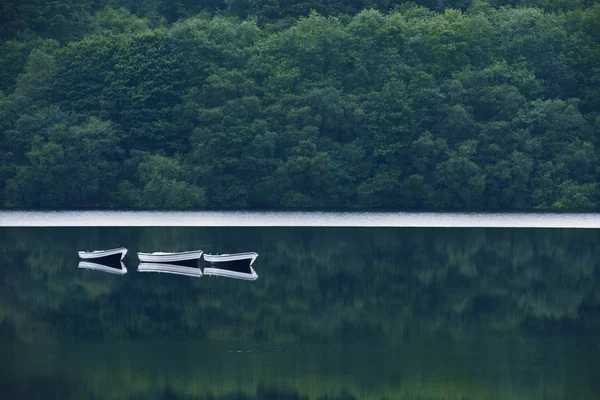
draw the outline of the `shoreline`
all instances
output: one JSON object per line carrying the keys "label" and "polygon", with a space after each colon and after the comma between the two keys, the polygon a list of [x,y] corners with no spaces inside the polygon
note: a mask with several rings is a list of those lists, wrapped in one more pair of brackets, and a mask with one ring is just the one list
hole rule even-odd
{"label": "shoreline", "polygon": [[538,213],[526,212],[478,213],[456,212],[313,212],[291,211],[23,211],[1,210],[0,215],[0,227],[71,227],[138,226],[243,227],[395,227],[502,228],[580,228],[595,229],[600,228],[600,213],[554,213],[542,212]]}

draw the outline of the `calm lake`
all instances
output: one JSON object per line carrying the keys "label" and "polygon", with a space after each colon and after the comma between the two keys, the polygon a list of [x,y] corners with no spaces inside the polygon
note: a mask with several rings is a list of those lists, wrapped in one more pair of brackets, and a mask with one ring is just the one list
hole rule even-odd
{"label": "calm lake", "polygon": [[[190,226],[190,218],[179,226],[103,226],[107,221],[88,222],[86,226],[53,226],[47,221],[72,218],[64,213],[0,213],[0,394],[5,399],[374,399],[596,399],[600,390],[600,229],[369,226],[301,226],[307,219],[265,226],[210,226],[205,214],[202,226]],[[215,254],[254,251],[260,254],[253,266],[260,277],[255,281],[137,272],[136,251],[179,251],[196,249]],[[121,275],[78,268],[77,250],[122,247],[130,249],[124,260],[128,273]],[[187,213],[173,214],[174,222],[167,223],[169,213],[121,214],[141,225],[170,225]],[[597,228],[598,216],[572,214],[564,225]],[[19,214],[23,227],[16,227]],[[524,220],[512,213],[513,221]]]}

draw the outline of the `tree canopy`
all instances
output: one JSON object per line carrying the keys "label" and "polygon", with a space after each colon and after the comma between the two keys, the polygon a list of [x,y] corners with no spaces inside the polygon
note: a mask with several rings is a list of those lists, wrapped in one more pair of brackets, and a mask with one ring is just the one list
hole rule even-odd
{"label": "tree canopy", "polygon": [[442,210],[597,209],[600,205],[598,150],[600,135],[600,6],[591,1],[417,1],[292,1],[278,0],[179,1],[91,0],[21,1],[3,0],[0,36],[0,206],[12,208],[276,209],[437,209]]}

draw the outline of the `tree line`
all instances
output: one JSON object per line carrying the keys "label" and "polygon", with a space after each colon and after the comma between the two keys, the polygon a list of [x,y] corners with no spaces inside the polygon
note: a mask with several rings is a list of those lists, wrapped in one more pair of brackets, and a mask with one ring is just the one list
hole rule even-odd
{"label": "tree line", "polygon": [[600,205],[598,154],[600,95],[600,6],[586,0],[533,2],[427,1],[417,4],[385,0],[298,2],[280,0],[180,1],[14,1],[4,0],[0,34],[0,205],[6,208],[265,209],[437,209],[442,210],[595,209]]}

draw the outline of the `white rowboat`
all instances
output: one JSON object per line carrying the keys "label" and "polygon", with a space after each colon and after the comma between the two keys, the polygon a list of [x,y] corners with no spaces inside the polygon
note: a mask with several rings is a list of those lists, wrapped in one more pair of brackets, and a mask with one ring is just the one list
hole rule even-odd
{"label": "white rowboat", "polygon": [[195,250],[197,251],[175,252],[170,253],[168,252],[160,252],[146,253],[138,252],[137,254],[140,261],[143,262],[168,263],[182,261],[198,260],[202,256],[203,252],[202,250]]}
{"label": "white rowboat", "polygon": [[103,258],[107,257],[114,258],[120,254],[119,260],[122,260],[126,254],[128,250],[125,248],[117,248],[113,249],[106,250],[84,251],[78,251],[79,258],[86,260]]}
{"label": "white rowboat", "polygon": [[252,265],[255,260],[259,255],[255,252],[244,252],[246,253],[226,254],[216,254],[218,255],[204,254],[203,259],[208,262],[220,263],[224,262],[246,260],[250,260],[249,265]]}

